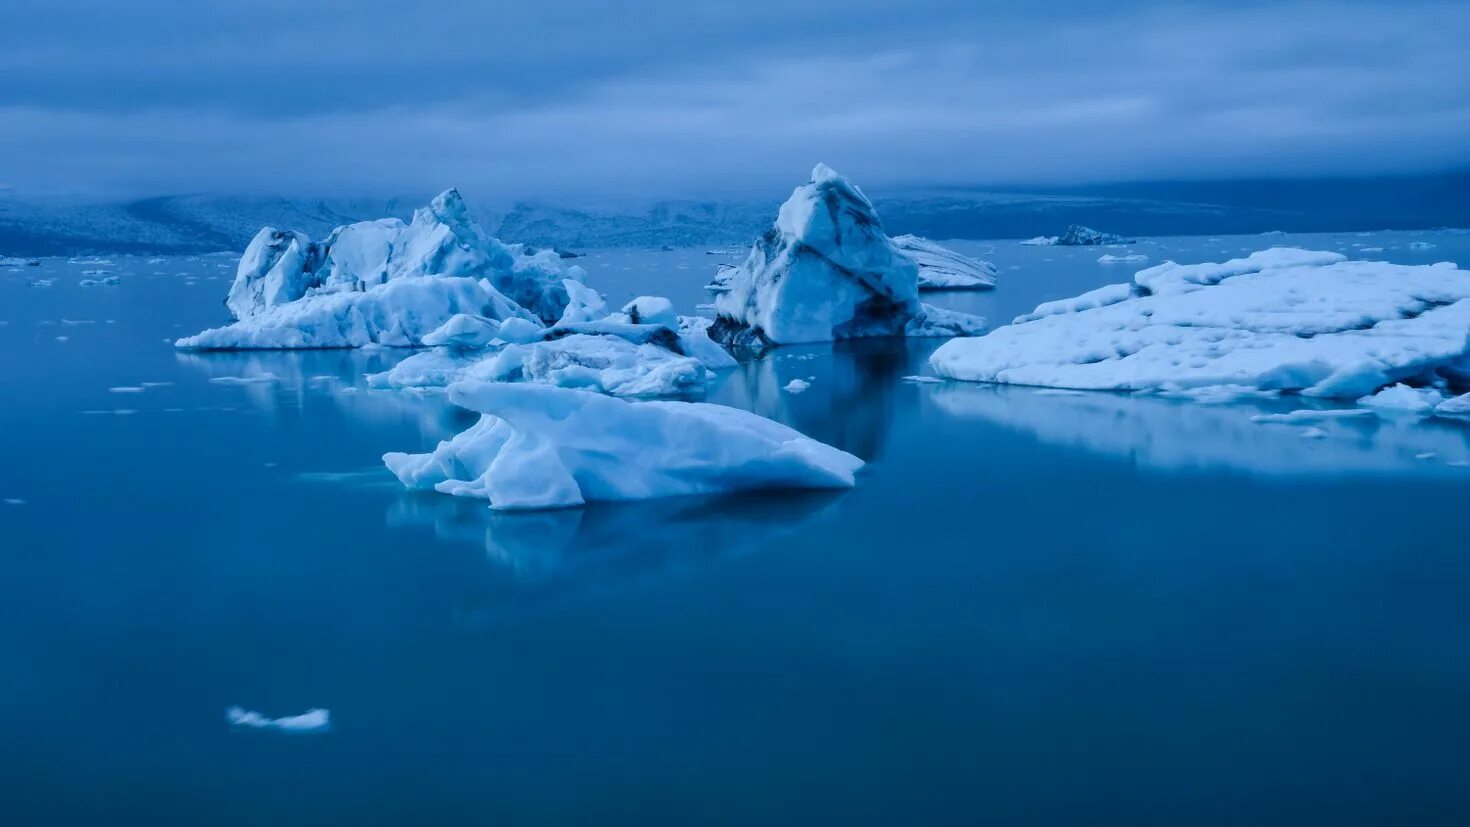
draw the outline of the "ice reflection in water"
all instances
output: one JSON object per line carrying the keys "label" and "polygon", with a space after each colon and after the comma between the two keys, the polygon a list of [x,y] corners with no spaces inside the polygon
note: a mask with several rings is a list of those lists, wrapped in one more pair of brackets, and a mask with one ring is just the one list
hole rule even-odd
{"label": "ice reflection in water", "polygon": [[1230,469],[1265,475],[1365,473],[1423,474],[1470,473],[1470,423],[1393,414],[1318,419],[1300,424],[1257,422],[1253,417],[1302,409],[1305,403],[1296,399],[1241,400],[1216,404],[1189,400],[1097,392],[1061,394],[1020,387],[949,383],[942,386],[928,386],[937,409],[957,418],[983,420],[1008,427],[1046,442],[1134,460],[1140,467],[1164,470],[1199,469]]}

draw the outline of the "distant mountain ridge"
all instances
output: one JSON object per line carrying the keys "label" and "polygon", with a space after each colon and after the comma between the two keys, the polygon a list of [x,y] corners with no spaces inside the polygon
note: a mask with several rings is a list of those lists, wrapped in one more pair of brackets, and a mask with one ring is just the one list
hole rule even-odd
{"label": "distant mountain ridge", "polygon": [[[905,188],[868,192],[891,235],[911,233],[936,239],[1017,238],[1056,234],[1072,223],[1133,236],[1253,233],[1274,230],[1301,232],[1470,226],[1470,173],[1411,178],[1173,182],[998,190],[955,187]],[[241,250],[261,226],[300,230],[318,239],[343,223],[394,216],[406,219],[434,193],[390,198],[296,198],[193,194],[104,202],[74,196],[28,196],[0,190],[0,255],[33,256],[96,253],[186,253]],[[498,208],[470,203],[477,221],[502,240],[570,249],[748,244],[770,225],[784,192],[765,200],[725,201],[667,200],[635,205],[583,207],[524,201]]]}

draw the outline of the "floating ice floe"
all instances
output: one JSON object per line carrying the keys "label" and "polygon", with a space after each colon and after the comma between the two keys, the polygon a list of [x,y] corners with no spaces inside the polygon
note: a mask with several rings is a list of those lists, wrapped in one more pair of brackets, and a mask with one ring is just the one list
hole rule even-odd
{"label": "floating ice floe", "polygon": [[494,509],[534,509],[576,506],[595,500],[632,500],[770,488],[840,488],[855,485],[855,473],[865,464],[857,457],[809,438],[785,426],[743,410],[705,403],[656,401],[630,402],[599,394],[531,384],[508,384],[464,380],[449,387],[450,401],[483,415],[478,423],[426,454],[389,453],[383,462],[407,487],[487,500]]}
{"label": "floating ice floe", "polygon": [[1408,248],[1412,251],[1426,251],[1436,248],[1435,244],[1431,242],[1421,241],[1413,241],[1408,244]]}
{"label": "floating ice floe", "polygon": [[[754,347],[866,337],[903,336],[915,322],[930,335],[956,335],[957,323],[924,326],[929,307],[918,302],[918,266],[894,249],[871,203],[856,187],[825,165],[818,164],[809,183],[799,186],[780,208],[776,222],[755,244],[745,262],[728,277],[728,290],[716,296],[717,318],[709,334],[726,345]],[[972,318],[964,327],[977,329],[984,321]]]}
{"label": "floating ice floe", "polygon": [[1050,302],[983,337],[944,343],[930,358],[938,375],[960,380],[1096,390],[1179,392],[1224,385],[1352,400],[1399,381],[1417,385],[1465,383],[1470,376],[1470,275],[1451,264],[1416,266],[1348,260],[1336,253],[1278,247],[1219,264],[1182,265],[1169,262],[1138,272],[1131,283],[1109,285],[1070,299]]}
{"label": "floating ice floe", "polygon": [[989,262],[968,257],[927,239],[912,235],[901,235],[891,239],[894,248],[898,253],[914,262],[918,269],[918,287],[920,291],[957,290],[985,290],[994,289],[996,284],[996,267]]}
{"label": "floating ice floe", "polygon": [[569,282],[572,299],[558,324],[545,329],[524,320],[509,320],[490,331],[491,323],[470,321],[458,316],[424,337],[424,343],[442,347],[412,355],[390,370],[368,377],[373,387],[440,388],[463,379],[505,382],[530,382],[585,389],[618,396],[677,396],[703,392],[712,371],[735,367],[735,359],[705,334],[710,320],[677,316],[666,298],[643,296],[628,303],[620,312],[592,318],[605,309],[604,299],[589,287]]}
{"label": "floating ice floe", "polygon": [[783,390],[789,393],[796,394],[802,393],[810,388],[810,382],[799,378],[794,378],[783,386]]}
{"label": "floating ice floe", "polygon": [[1146,262],[1148,259],[1148,255],[1138,254],[1133,254],[1118,256],[1110,254],[1104,254],[1096,260],[1102,264],[1133,264]]}
{"label": "floating ice floe", "polygon": [[258,729],[267,729],[300,734],[322,732],[330,729],[330,711],[317,707],[299,715],[269,718],[258,712],[250,711],[238,706],[233,706],[226,710],[226,719],[234,727]]}
{"label": "floating ice floe", "polygon": [[580,267],[564,265],[555,250],[530,251],[522,245],[506,244],[486,234],[471,218],[458,192],[451,189],[435,198],[429,206],[416,211],[411,222],[389,218],[337,227],[325,241],[314,242],[302,233],[265,228],[256,235],[242,257],[226,303],[237,322],[181,340],[178,346],[215,349],[360,347],[369,344],[413,346],[456,314],[470,314],[496,321],[519,317],[550,324],[562,315],[569,302],[565,281],[581,282],[585,274]]}

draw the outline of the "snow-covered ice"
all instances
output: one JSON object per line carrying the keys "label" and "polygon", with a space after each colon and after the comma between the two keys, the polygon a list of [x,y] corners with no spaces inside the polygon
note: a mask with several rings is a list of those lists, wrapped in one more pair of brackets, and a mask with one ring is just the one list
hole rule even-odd
{"label": "snow-covered ice", "polygon": [[918,290],[987,290],[996,287],[996,267],[989,262],[971,258],[924,238],[912,235],[901,235],[891,239],[894,249],[901,255],[911,260],[918,268]]}
{"label": "snow-covered ice", "polygon": [[328,709],[315,708],[299,715],[270,718],[258,712],[250,711],[238,706],[232,706],[226,710],[226,719],[232,726],[244,728],[275,730],[290,733],[300,734],[322,732],[330,729],[330,713]]}
{"label": "snow-covered ice", "polygon": [[235,323],[176,340],[176,347],[187,349],[282,349],[353,348],[376,344],[397,347],[421,346],[424,337],[462,313],[499,321],[520,317],[539,330],[524,309],[507,299],[486,280],[460,277],[404,276],[362,291],[321,292],[262,310]]}
{"label": "snow-covered ice", "polygon": [[[605,305],[593,290],[578,285],[564,318],[580,319],[545,329],[523,320],[507,320],[490,339],[487,332],[475,336],[462,347],[445,346],[412,355],[387,371],[369,376],[369,385],[386,388],[442,388],[462,379],[508,382],[531,382],[586,389],[619,396],[682,396],[703,391],[712,371],[735,367],[736,361],[705,333],[710,319],[675,316],[671,303],[660,297],[639,297],[619,311],[597,320],[583,321]],[[448,342],[448,335],[435,331],[424,343]]]}
{"label": "snow-covered ice", "polygon": [[1130,254],[1122,255],[1104,254],[1096,260],[1102,264],[1134,264],[1146,262],[1148,259],[1148,255],[1138,254]]}
{"label": "snow-covered ice", "polygon": [[1336,253],[1277,247],[1223,263],[1184,265],[1169,262],[1137,272],[1132,283],[1109,285],[1069,299],[1047,303],[983,337],[947,342],[930,357],[938,375],[962,380],[1098,390],[1177,391],[1226,385],[1348,399],[1364,396],[1395,382],[1465,382],[1470,371],[1470,275],[1449,263],[1419,266],[1348,260]]}
{"label": "snow-covered ice", "polygon": [[729,278],[729,289],[716,297],[717,318],[710,335],[727,345],[756,347],[866,337],[904,335],[906,326],[923,312],[918,299],[918,266],[895,250],[870,202],[860,190],[830,168],[818,164],[809,182],[799,187],[781,207],[775,224],[757,241],[746,260]]}
{"label": "snow-covered ice", "polygon": [[631,500],[769,488],[805,487],[830,488],[851,487],[863,462],[855,456],[811,439],[779,423],[739,409],[694,402],[630,402],[595,393],[537,385],[463,381],[448,390],[451,402],[483,415],[478,423],[426,454],[389,453],[383,458],[388,467],[407,487],[487,500],[495,509],[532,509],[576,506],[592,500]]}

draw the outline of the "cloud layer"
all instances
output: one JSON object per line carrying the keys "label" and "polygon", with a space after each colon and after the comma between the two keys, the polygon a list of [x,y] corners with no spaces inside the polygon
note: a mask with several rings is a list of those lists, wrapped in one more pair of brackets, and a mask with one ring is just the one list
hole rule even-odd
{"label": "cloud layer", "polygon": [[543,0],[526,9],[427,7],[371,0],[303,5],[279,0],[221,0],[187,11],[166,0],[9,0],[0,20],[0,182],[20,189],[79,187],[135,193],[194,191],[369,193],[430,190],[453,182],[513,197],[739,193],[788,186],[820,158],[866,183],[1050,183],[1267,174],[1374,173],[1439,169],[1470,162],[1470,16],[1465,2],[1327,2],[1136,4],[1084,2],[1033,4],[843,2],[613,3]]}

